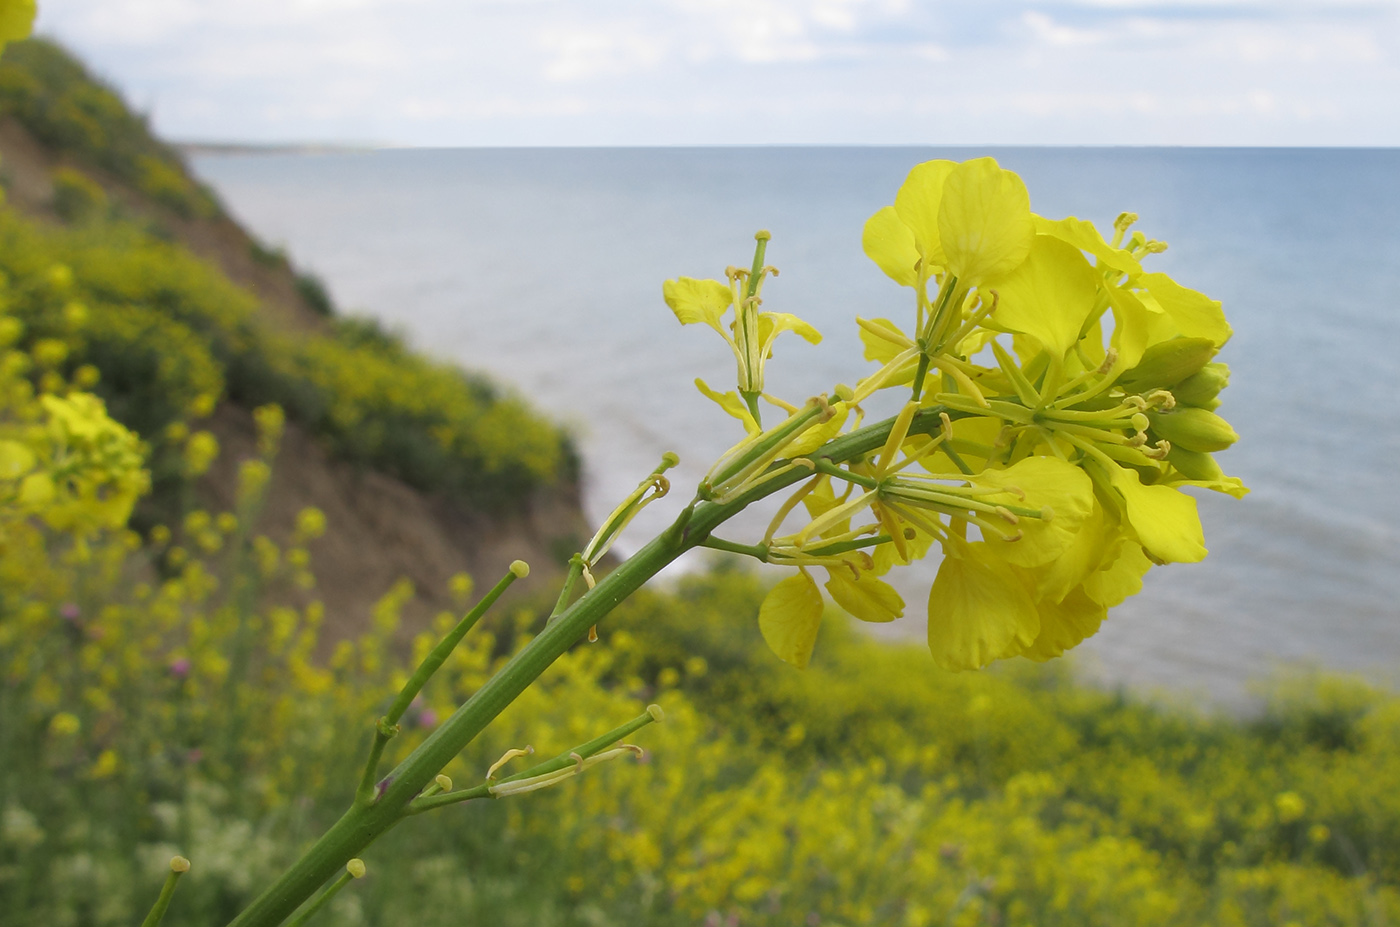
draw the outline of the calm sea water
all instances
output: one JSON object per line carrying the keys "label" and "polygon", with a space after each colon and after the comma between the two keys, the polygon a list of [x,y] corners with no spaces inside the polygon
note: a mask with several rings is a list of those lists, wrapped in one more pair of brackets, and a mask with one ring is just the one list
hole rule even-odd
{"label": "calm sea water", "polygon": [[[1199,502],[1212,555],[1202,564],[1152,570],[1143,593],[1122,606],[1076,658],[1081,668],[1113,682],[1239,701],[1249,680],[1296,662],[1396,681],[1400,650],[1400,492],[1396,487],[1400,416],[1392,391],[1400,378],[1400,151],[1382,150],[754,148],[750,149],[402,150],[357,154],[201,156],[194,164],[243,222],[325,279],[339,305],[380,319],[429,354],[489,372],[574,429],[583,450],[588,514],[598,520],[669,448],[683,456],[675,483],[689,487],[737,436],[737,426],[694,391],[693,377],[732,384],[732,358],[712,331],[680,328],[661,300],[661,282],[676,275],[721,276],[725,265],[748,263],[755,229],[772,230],[769,259],[783,274],[765,290],[767,308],[800,313],[827,335],[821,346],[782,342],[769,368],[769,389],[797,400],[872,369],[860,357],[853,315],[904,317],[908,299],[861,254],[860,231],[866,216],[891,200],[908,167],[923,159],[991,154],[1025,178],[1038,213],[1092,218],[1104,229],[1123,209],[1141,213],[1141,230],[1172,245],[1155,266],[1222,301],[1237,333],[1221,355],[1234,370],[1223,411],[1243,437],[1220,461],[1255,490],[1242,503],[1207,493]],[[634,546],[674,515],[664,500],[635,524]],[[931,572],[904,584],[912,614],[920,612]],[[893,628],[921,636],[920,613]],[[729,535],[762,529],[758,517]]]}

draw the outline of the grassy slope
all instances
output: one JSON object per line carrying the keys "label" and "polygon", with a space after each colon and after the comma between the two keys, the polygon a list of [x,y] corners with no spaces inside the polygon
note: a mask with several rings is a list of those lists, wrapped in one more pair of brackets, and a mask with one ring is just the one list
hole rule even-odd
{"label": "grassy slope", "polygon": [[[22,295],[12,310],[27,322],[29,340],[53,337],[67,346],[64,374],[90,363],[103,373],[97,387],[116,415],[151,443],[157,492],[143,509],[143,524],[175,520],[190,499],[182,472],[182,443],[191,429],[211,428],[225,447],[242,453],[251,442],[251,409],[266,403],[280,403],[290,418],[289,440],[305,453],[280,468],[268,518],[287,529],[303,504],[325,507],[352,542],[322,560],[334,614],[354,612],[356,625],[400,571],[419,584],[425,611],[441,603],[445,579],[461,567],[494,572],[515,556],[533,560],[547,577],[555,549],[581,531],[574,451],[558,428],[484,378],[427,360],[369,322],[337,317],[319,283],[252,238],[226,216],[213,194],[191,178],[176,152],[156,139],[118,96],[52,43],[34,40],[10,46],[0,64],[0,168],[12,205],[41,221],[38,226],[11,210],[0,219],[5,245],[0,264]],[[216,465],[200,496],[205,502],[228,502],[236,469]],[[56,264],[72,272],[60,285],[49,278]],[[82,306],[86,320],[75,326],[69,306]],[[219,399],[212,419],[204,420],[210,395]]]}

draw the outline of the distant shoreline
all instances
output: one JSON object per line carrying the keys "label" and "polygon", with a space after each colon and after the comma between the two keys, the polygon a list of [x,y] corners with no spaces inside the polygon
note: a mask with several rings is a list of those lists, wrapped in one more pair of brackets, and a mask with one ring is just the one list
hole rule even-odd
{"label": "distant shoreline", "polygon": [[169,143],[184,156],[231,155],[333,154],[340,153],[370,153],[386,146],[369,143],[258,143],[189,141]]}

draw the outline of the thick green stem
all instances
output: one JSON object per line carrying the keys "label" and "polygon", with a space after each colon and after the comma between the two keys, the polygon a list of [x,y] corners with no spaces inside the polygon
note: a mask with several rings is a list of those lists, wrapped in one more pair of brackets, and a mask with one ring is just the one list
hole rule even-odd
{"label": "thick green stem", "polygon": [[386,713],[375,725],[374,738],[356,795],[356,803],[364,805],[374,801],[378,765],[386,744],[398,733],[398,722],[429,679],[433,676],[464,637],[515,580],[528,573],[528,568],[522,561],[515,561],[501,580],[489,591],[429,653],[403,687]]}
{"label": "thick green stem", "polygon": [[[471,741],[555,661],[613,609],[684,552],[699,545],[717,527],[756,501],[811,476],[806,468],[794,468],[726,502],[700,504],[614,570],[572,604],[502,668],[380,783],[380,791],[372,804],[352,806],[304,855],[230,923],[230,927],[276,927],[365,846],[398,822],[425,786]],[[835,439],[807,457],[816,460],[847,461],[870,453],[884,445],[895,420],[891,418]],[[939,408],[921,409],[910,426],[910,433],[932,434],[940,428]]]}

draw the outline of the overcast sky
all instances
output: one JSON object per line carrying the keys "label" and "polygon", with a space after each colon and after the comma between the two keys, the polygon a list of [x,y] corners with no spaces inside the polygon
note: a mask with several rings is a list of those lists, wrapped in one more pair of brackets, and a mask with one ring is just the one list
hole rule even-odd
{"label": "overcast sky", "polygon": [[273,142],[364,142],[405,145],[929,144],[1400,145],[1400,0],[808,0],[52,0],[41,0],[38,30],[71,46],[174,139]]}

